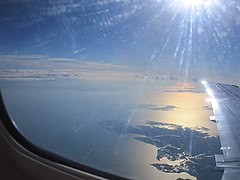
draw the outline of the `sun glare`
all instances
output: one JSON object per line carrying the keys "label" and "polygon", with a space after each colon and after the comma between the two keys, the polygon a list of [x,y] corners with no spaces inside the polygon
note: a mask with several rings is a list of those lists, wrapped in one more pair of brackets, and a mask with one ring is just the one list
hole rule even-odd
{"label": "sun glare", "polygon": [[191,7],[197,6],[201,4],[201,0],[182,0],[182,4],[183,2],[184,6]]}
{"label": "sun glare", "polygon": [[210,0],[181,0],[181,3],[186,7],[196,7],[201,6],[206,7],[206,8],[211,6],[212,5],[212,1]]}

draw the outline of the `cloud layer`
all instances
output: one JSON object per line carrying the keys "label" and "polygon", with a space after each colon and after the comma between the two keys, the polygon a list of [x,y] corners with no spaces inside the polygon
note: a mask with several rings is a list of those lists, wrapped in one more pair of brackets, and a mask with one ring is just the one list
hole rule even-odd
{"label": "cloud layer", "polygon": [[141,109],[146,110],[161,111],[173,111],[177,109],[179,109],[181,108],[176,106],[170,105],[166,105],[150,104],[138,104],[134,105],[135,104],[131,105],[123,105],[121,106],[126,108],[133,109]]}
{"label": "cloud layer", "polygon": [[107,63],[97,62],[87,62],[76,59],[62,58],[52,58],[42,55],[30,55],[26,56],[10,55],[2,55],[0,58],[0,80],[43,80],[68,79],[105,79],[103,80],[123,78],[131,76],[135,76],[129,72],[126,67]]}
{"label": "cloud layer", "polygon": [[162,91],[165,92],[169,92],[184,93],[204,93],[204,90],[203,92],[202,87],[198,86],[200,85],[195,82],[191,82],[191,81],[189,82],[177,82],[175,86],[170,87],[167,89]]}

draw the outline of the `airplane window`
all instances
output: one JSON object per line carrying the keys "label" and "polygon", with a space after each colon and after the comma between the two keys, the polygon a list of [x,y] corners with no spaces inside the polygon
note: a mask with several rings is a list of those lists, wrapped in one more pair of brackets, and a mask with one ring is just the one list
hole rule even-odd
{"label": "airplane window", "polygon": [[238,0],[112,0],[52,0],[44,1],[24,0],[0,1],[0,80],[1,90],[9,113],[21,133],[35,145],[82,164],[113,174],[132,179],[221,179],[222,172],[216,170],[214,154],[222,154],[218,132],[215,123],[209,120],[209,116],[213,115],[211,104],[206,101],[207,95],[200,80],[219,82],[239,85],[240,17],[240,5]]}

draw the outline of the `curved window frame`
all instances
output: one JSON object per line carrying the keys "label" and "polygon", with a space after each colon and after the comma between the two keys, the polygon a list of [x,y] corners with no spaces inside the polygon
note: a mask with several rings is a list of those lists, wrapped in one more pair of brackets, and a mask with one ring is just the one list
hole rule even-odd
{"label": "curved window frame", "polygon": [[[29,151],[35,155],[36,155],[44,160],[45,160],[55,163],[59,165],[63,165],[69,169],[65,172],[72,174],[70,175],[76,175],[76,170],[78,171],[77,173],[77,177],[84,175],[84,178],[91,179],[100,179],[104,178],[109,179],[128,179],[123,177],[122,177],[102,171],[92,167],[76,162],[66,158],[42,148],[34,144],[25,138],[24,136],[18,129],[14,122],[9,115],[5,105],[4,102],[3,95],[2,97],[2,93],[0,90],[0,120],[2,124],[12,138],[18,143],[22,146],[22,149]],[[46,164],[51,167],[51,164],[46,163],[46,161],[45,162]],[[62,170],[65,168],[57,168]],[[26,152],[25,155],[27,155],[28,156]]]}

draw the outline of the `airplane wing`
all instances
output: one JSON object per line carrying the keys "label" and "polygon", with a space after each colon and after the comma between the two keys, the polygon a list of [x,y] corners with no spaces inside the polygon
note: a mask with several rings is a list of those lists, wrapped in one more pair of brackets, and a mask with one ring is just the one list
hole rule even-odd
{"label": "airplane wing", "polygon": [[240,90],[239,86],[216,83],[202,81],[203,85],[205,86],[206,90],[211,102],[214,114],[214,117],[211,117],[212,121],[214,119],[216,123],[221,143],[221,149],[224,155],[215,155],[216,166],[219,168],[224,169],[224,173],[222,177],[223,180],[228,179],[240,179]]}

